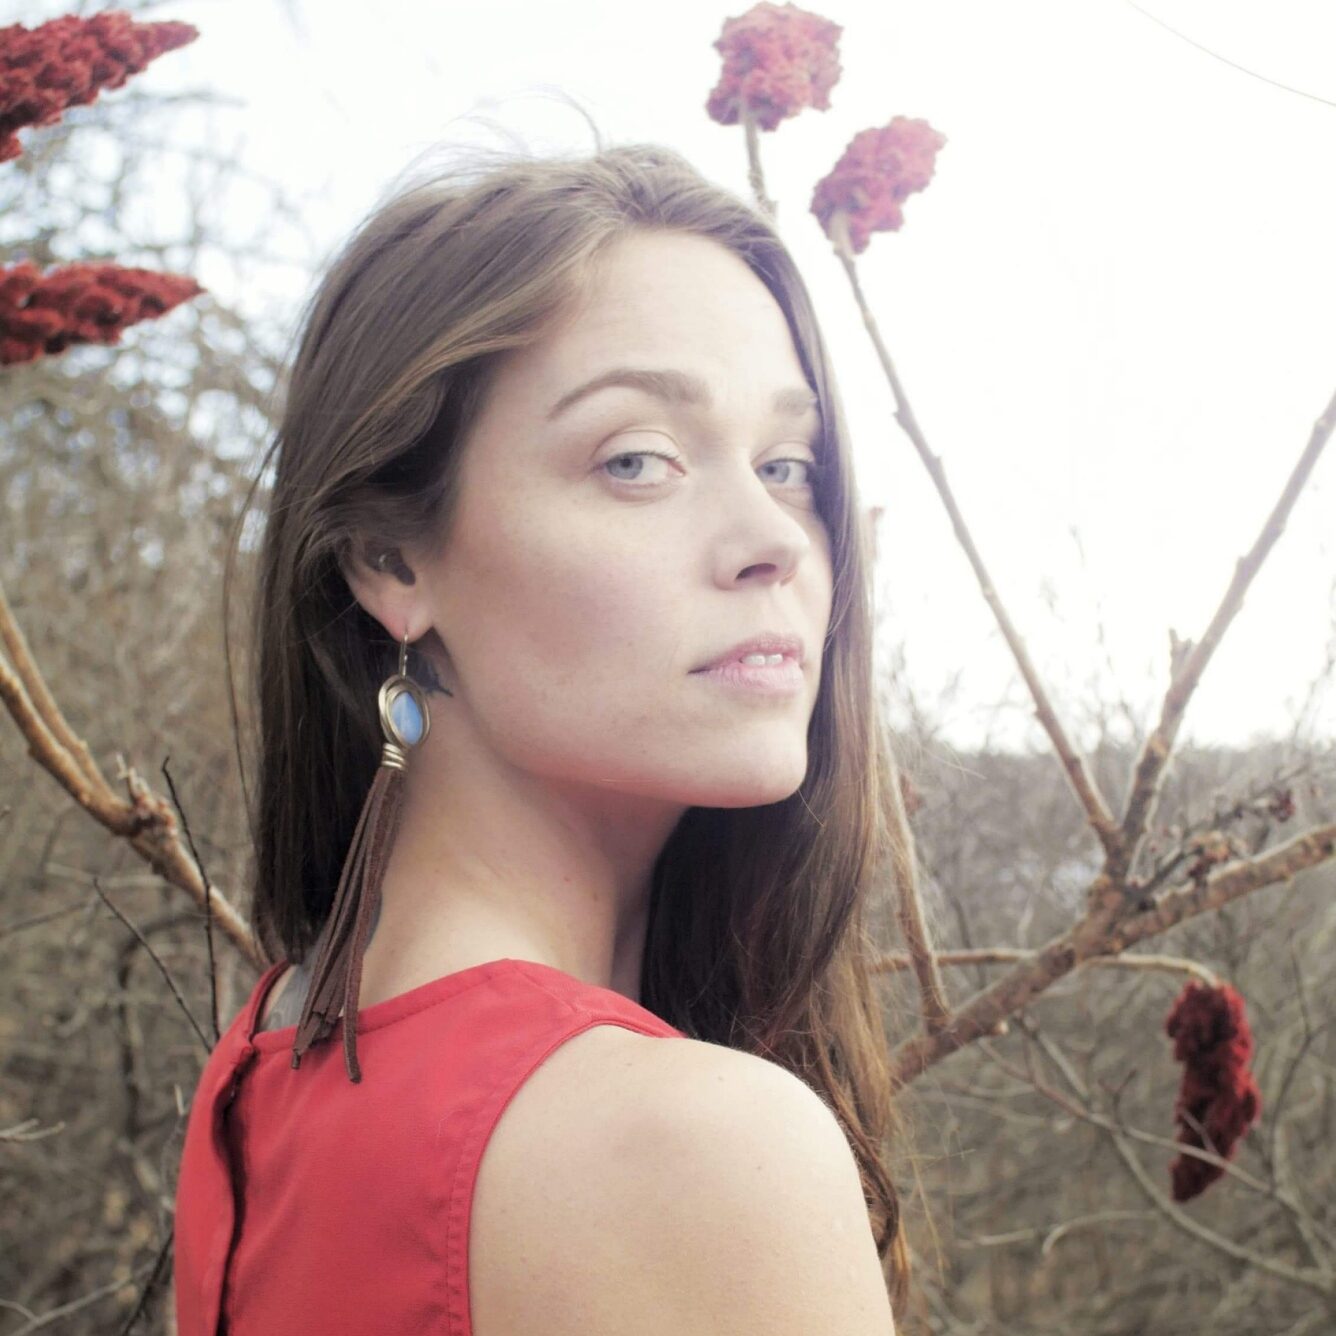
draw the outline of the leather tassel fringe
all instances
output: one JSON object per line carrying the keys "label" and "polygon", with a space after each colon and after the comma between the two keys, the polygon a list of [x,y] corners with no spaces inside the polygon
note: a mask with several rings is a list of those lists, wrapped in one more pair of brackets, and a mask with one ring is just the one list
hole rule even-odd
{"label": "leather tassel fringe", "polygon": [[313,1045],[325,1040],[342,1014],[345,1063],[351,1082],[362,1081],[356,1051],[356,1029],[363,954],[378,910],[382,880],[401,813],[404,784],[403,751],[388,742],[364,804],[347,855],[298,1023],[291,1066],[298,1069],[302,1055]]}

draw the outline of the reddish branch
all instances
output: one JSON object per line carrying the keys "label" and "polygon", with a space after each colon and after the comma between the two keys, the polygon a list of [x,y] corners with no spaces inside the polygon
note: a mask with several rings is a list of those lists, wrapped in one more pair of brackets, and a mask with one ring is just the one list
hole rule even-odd
{"label": "reddish branch", "polygon": [[58,352],[75,343],[117,344],[125,328],[140,321],[159,317],[182,302],[205,291],[193,278],[106,263],[71,263],[43,273],[28,260],[0,269],[0,365],[27,362]]}
{"label": "reddish branch", "polygon": [[89,17],[61,16],[30,30],[18,23],[0,29],[0,163],[20,156],[23,150],[15,131],[58,122],[67,107],[93,103],[103,89],[116,89],[164,52],[184,46],[198,37],[198,29],[184,22],[137,22],[124,12],[110,11]]}

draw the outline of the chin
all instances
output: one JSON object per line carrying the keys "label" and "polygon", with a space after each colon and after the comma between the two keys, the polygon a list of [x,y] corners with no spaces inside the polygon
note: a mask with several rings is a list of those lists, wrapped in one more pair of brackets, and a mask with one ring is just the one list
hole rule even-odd
{"label": "chin", "polygon": [[690,800],[692,805],[726,808],[737,808],[768,805],[786,800],[800,788],[806,775],[806,764],[774,767],[762,774],[749,767],[745,773],[736,769],[733,774],[717,773],[707,783],[702,775],[696,787],[696,793]]}

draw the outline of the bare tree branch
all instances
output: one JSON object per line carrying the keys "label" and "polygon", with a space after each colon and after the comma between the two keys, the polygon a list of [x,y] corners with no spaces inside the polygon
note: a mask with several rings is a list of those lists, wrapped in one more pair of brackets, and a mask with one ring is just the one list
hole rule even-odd
{"label": "bare tree branch", "polygon": [[874,316],[861,290],[845,216],[836,214],[836,253],[845,269],[867,332],[890,384],[896,407],[894,415],[927,469],[950,518],[955,533],[1036,704],[1036,716],[1050,738],[1073,789],[1087,815],[1088,823],[1107,851],[1116,846],[1117,828],[1110,809],[1085,763],[1070,742],[1021,637],[1009,615],[986,568],[949,485],[940,457],[932,452],[914,414]]}
{"label": "bare tree branch", "polygon": [[1077,1096],[1072,1098],[1048,1085],[1027,1058],[1028,1071],[1023,1073],[987,1047],[992,1060],[1011,1075],[1029,1080],[1036,1091],[1071,1115],[1103,1131],[1154,1208],[1179,1230],[1227,1255],[1295,1285],[1316,1291],[1329,1300],[1336,1300],[1336,1274],[1329,1254],[1311,1269],[1296,1268],[1237,1242],[1202,1224],[1167,1197],[1151,1178],[1130,1145],[1131,1140],[1145,1141],[1216,1164],[1242,1184],[1275,1200],[1291,1213],[1307,1214],[1301,1204],[1273,1185],[1267,1184],[1246,1173],[1234,1162],[1211,1152],[1130,1128],[1115,1114],[1109,1119],[1095,1110],[1087,1086],[1059,1051],[1022,1018],[1020,1027],[1029,1040],[1041,1046]]}
{"label": "bare tree branch", "polygon": [[[1124,955],[1094,957],[1081,962],[1073,968],[1073,973],[1085,968],[1105,967],[1109,968],[1155,970],[1178,974],[1188,974],[1212,985],[1220,983],[1217,974],[1204,964],[1182,957],[1148,954]],[[939,965],[974,966],[993,964],[1014,964],[1033,960],[1038,952],[1017,948],[992,947],[960,950],[950,949],[936,952],[934,958]],[[912,953],[887,953],[878,960],[874,972],[902,971],[915,967]]]}
{"label": "bare tree branch", "polygon": [[208,886],[195,862],[185,853],[177,834],[177,821],[164,799],[153,793],[132,768],[122,768],[116,777],[125,781],[130,801],[120,800],[102,775],[85,744],[74,735],[42,678],[0,585],[0,638],[10,655],[18,675],[0,659],[0,696],[29,744],[29,754],[61,783],[80,806],[115,834],[121,836],[168,882],[188,892],[200,907],[209,907],[224,933],[259,970],[267,964],[263,953],[239,912],[220,893]]}
{"label": "bare tree branch", "polygon": [[1173,675],[1163,702],[1159,721],[1147,739],[1137,764],[1121,824],[1119,845],[1105,866],[1110,878],[1118,882],[1131,870],[1156,802],[1161,779],[1188,704],[1209,661],[1242,604],[1248,588],[1285,527],[1286,522],[1336,424],[1336,392],[1315,422],[1309,439],[1251,550],[1236,563],[1235,572],[1216,612],[1199,642],[1188,644],[1181,666]]}

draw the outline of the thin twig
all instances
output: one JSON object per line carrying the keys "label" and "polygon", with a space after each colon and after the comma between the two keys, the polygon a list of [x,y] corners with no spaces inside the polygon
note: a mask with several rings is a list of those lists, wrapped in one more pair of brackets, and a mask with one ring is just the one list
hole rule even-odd
{"label": "thin twig", "polygon": [[28,1321],[8,1336],[27,1336],[31,1332],[41,1329],[88,1307],[112,1294],[134,1280],[146,1270],[151,1270],[155,1264],[148,1263],[131,1271],[130,1275],[104,1284],[86,1294],[39,1315],[30,1314],[30,1310],[5,1302],[5,1307],[14,1307],[29,1317]]}
{"label": "thin twig", "polygon": [[776,218],[776,204],[766,194],[759,144],[758,128],[752,111],[745,98],[741,101],[740,118],[744,128],[748,159],[749,184],[758,206],[773,223]]}
{"label": "thin twig", "polygon": [[63,1131],[66,1124],[63,1120],[45,1128],[40,1127],[38,1119],[34,1117],[29,1117],[7,1128],[0,1128],[0,1142],[24,1142],[40,1140]]}
{"label": "thin twig", "polygon": [[[921,1018],[927,1033],[937,1033],[948,1026],[951,1011],[944,980],[937,962],[919,887],[916,857],[897,775],[893,793],[882,796],[893,808],[892,817],[906,838],[892,841],[897,891],[896,902],[901,934],[909,948],[910,957],[919,985]],[[744,97],[739,116],[744,128],[748,159],[749,182],[758,207],[774,224],[778,207],[766,194],[757,122]],[[1005,1020],[1001,1020],[988,1031],[994,1034],[1005,1033]],[[875,523],[870,527],[875,547]]]}
{"label": "thin twig", "polygon": [[1076,1098],[1070,1098],[1047,1084],[1034,1068],[1028,1046],[1026,1052],[1027,1072],[1022,1072],[993,1051],[990,1043],[982,1045],[993,1062],[1011,1075],[1030,1081],[1039,1093],[1072,1116],[1104,1131],[1154,1207],[1176,1227],[1224,1253],[1294,1284],[1316,1291],[1329,1299],[1336,1295],[1336,1273],[1328,1266],[1303,1271],[1255,1251],[1203,1225],[1182,1210],[1157,1187],[1129,1145],[1130,1138],[1164,1146],[1218,1165],[1244,1185],[1274,1200],[1290,1211],[1302,1211],[1302,1207],[1274,1186],[1245,1173],[1235,1162],[1206,1151],[1129,1127],[1115,1113],[1113,1121],[1097,1112],[1090,1101],[1089,1091],[1062,1053],[1023,1018],[1018,1018],[1022,1032],[1045,1052],[1075,1092]]}
{"label": "thin twig", "polygon": [[1139,880],[1139,890],[1142,896],[1154,893],[1186,862],[1193,858],[1197,852],[1190,844],[1190,836],[1212,832],[1221,832],[1247,814],[1267,815],[1268,799],[1274,804],[1285,787],[1311,769],[1312,762],[1307,759],[1294,763],[1288,772],[1284,769],[1268,779],[1256,782],[1244,795],[1235,798],[1225,806],[1217,805],[1210,814],[1196,821],[1189,821],[1186,826],[1175,826],[1172,831],[1177,845],[1159,861],[1151,872]]}
{"label": "thin twig", "polygon": [[901,935],[909,949],[908,955],[919,986],[920,1012],[925,1028],[931,1034],[948,1024],[951,1010],[936,951],[931,938],[923,908],[917,857],[904,804],[904,793],[897,773],[889,787],[892,792],[882,795],[882,801],[890,810],[891,818],[906,837],[892,842],[896,893],[895,900]]}
{"label": "thin twig", "polygon": [[1119,836],[1111,810],[1084,762],[1070,742],[1021,637],[1007,611],[988,572],[946,478],[941,459],[932,452],[917,420],[860,284],[847,227],[847,216],[840,212],[833,221],[835,251],[845,269],[859,311],[892,390],[895,406],[894,416],[910,440],[930,476],[949,515],[955,533],[1034,700],[1037,719],[1048,734],[1071,785],[1086,814],[1087,821],[1105,849],[1114,849]]}
{"label": "thin twig", "polygon": [[212,908],[214,893],[168,767],[170,756],[165,756],[161,768],[179,817],[189,846],[205,890],[205,934],[208,958],[208,971],[210,984],[211,1014],[215,1043],[221,1037],[214,948]]}
{"label": "thin twig", "polygon": [[1121,1210],[1109,1209],[1071,1218],[1056,1225],[1038,1225],[994,1235],[962,1236],[959,1241],[965,1246],[982,1247],[1006,1246],[1018,1242],[1025,1242],[1042,1235],[1040,1255],[1047,1256],[1055,1245],[1067,1234],[1093,1225],[1101,1226],[1113,1220],[1145,1221],[1150,1213],[1146,1211]]}
{"label": "thin twig", "polygon": [[120,1331],[119,1336],[129,1336],[145,1310],[148,1300],[165,1269],[165,1265],[172,1250],[174,1238],[174,1228],[170,1228],[158,1252],[151,1271],[144,1284],[135,1306]]}
{"label": "thin twig", "polygon": [[[1263,1158],[1276,1182],[1295,1198],[1299,1198],[1299,1185],[1293,1174],[1285,1134],[1288,1126],[1282,1116],[1304,1058],[1319,1036],[1332,1022],[1328,1020],[1319,1025],[1313,1025],[1306,1002],[1302,975],[1291,941],[1288,945],[1296,979],[1296,987],[1303,1030],[1301,1041],[1286,1066],[1277,1093],[1270,1103],[1269,1125],[1270,1133],[1264,1144]],[[1292,1215],[1292,1220],[1302,1245],[1314,1263],[1320,1261],[1320,1248],[1310,1226],[1310,1215],[1306,1211]]]}
{"label": "thin twig", "polygon": [[1124,1136],[1110,1133],[1110,1141],[1151,1203],[1178,1229],[1225,1254],[1293,1284],[1313,1290],[1330,1300],[1336,1296],[1336,1275],[1330,1268],[1303,1270],[1256,1251],[1207,1227],[1176,1205],[1156,1186]]}
{"label": "thin twig", "polygon": [[158,967],[175,999],[198,1036],[207,1054],[212,1051],[212,1045],[202,1030],[177,986],[170,972],[135,924],[122,913],[107,896],[100,886],[98,877],[94,875],[93,882],[94,890],[108,907],[134,935]]}
{"label": "thin twig", "polygon": [[1232,60],[1175,28],[1158,16],[1143,8],[1132,0],[1127,0],[1131,7],[1156,23],[1178,38],[1215,59],[1239,71],[1273,86],[1330,107],[1336,107],[1336,103],[1319,95],[1288,85]]}
{"label": "thin twig", "polygon": [[[1306,1210],[1301,1202],[1285,1191],[1274,1181],[1266,1182],[1244,1171],[1236,1161],[1219,1156],[1214,1150],[1196,1148],[1176,1140],[1172,1141],[1133,1129],[1122,1121],[1116,1092],[1111,1111],[1113,1120],[1110,1127],[1130,1138],[1163,1145],[1181,1155],[1185,1154],[1213,1162],[1242,1185],[1275,1201],[1296,1221],[1306,1218],[1313,1228],[1330,1240],[1331,1236]],[[1023,1021],[1021,1027],[1049,1059],[1078,1094],[1087,1110],[1094,1111],[1088,1090],[1057,1045],[1035,1027],[1031,1031]],[[1315,1245],[1312,1260],[1333,1280],[1330,1255],[1325,1256]],[[1212,1140],[1204,1128],[1184,1110],[1180,1111],[1208,1147]]]}
{"label": "thin twig", "polygon": [[[1158,970],[1173,973],[1186,973],[1213,985],[1219,982],[1218,976],[1209,967],[1187,958],[1152,954],[1122,955],[1096,957],[1077,963],[1072,973],[1088,967]],[[1037,953],[1029,949],[993,947],[986,948],[942,950],[935,953],[935,960],[941,965],[974,966],[993,964],[1011,964],[1032,960]],[[910,953],[883,954],[872,967],[874,972],[902,971],[913,967],[913,959]]]}
{"label": "thin twig", "polygon": [[1198,642],[1190,642],[1165,694],[1159,721],[1142,746],[1121,823],[1121,840],[1105,866],[1111,880],[1119,882],[1130,872],[1158,797],[1160,783],[1185,712],[1206,667],[1243,602],[1247,590],[1280,535],[1299,496],[1336,425],[1336,392],[1315,422],[1308,441],[1250,551],[1237,561],[1232,579],[1208,627]]}

